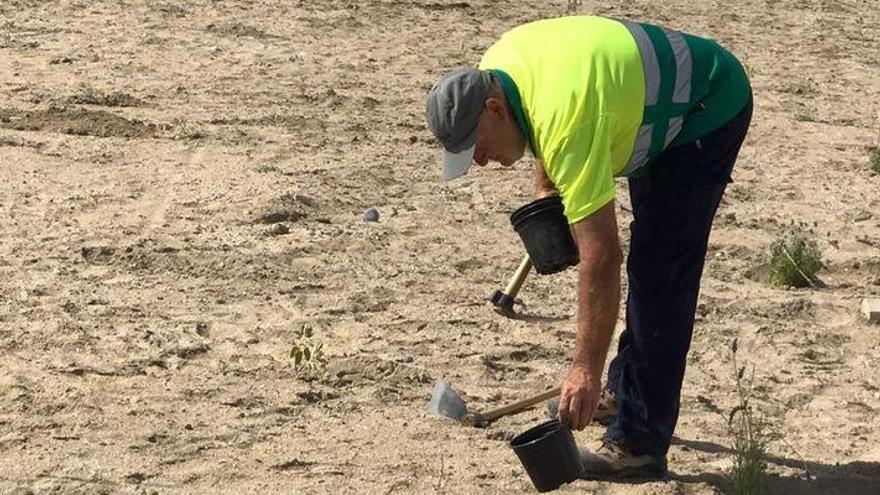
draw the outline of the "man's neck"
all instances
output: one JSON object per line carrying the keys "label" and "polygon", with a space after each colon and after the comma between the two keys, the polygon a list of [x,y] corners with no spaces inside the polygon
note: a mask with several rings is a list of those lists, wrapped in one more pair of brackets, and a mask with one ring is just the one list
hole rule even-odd
{"label": "man's neck", "polygon": [[532,131],[523,109],[519,92],[515,82],[506,72],[496,69],[490,69],[490,71],[501,86],[503,90],[505,103],[514,116],[524,141],[533,154],[537,155],[533,139]]}

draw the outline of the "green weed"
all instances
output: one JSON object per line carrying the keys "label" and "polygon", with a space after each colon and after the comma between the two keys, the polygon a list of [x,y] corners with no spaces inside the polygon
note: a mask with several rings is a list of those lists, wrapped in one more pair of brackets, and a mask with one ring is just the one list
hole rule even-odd
{"label": "green weed", "polygon": [[815,275],[823,265],[821,252],[814,240],[809,239],[807,235],[800,227],[792,226],[785,231],[781,237],[771,244],[770,262],[769,263],[771,284],[779,286],[807,287],[809,286],[818,287],[822,284]]}
{"label": "green weed", "polygon": [[734,459],[729,475],[732,485],[732,495],[760,495],[765,493],[767,488],[767,444],[769,437],[766,431],[766,422],[753,408],[751,403],[754,368],[748,380],[744,379],[745,367],[739,367],[737,360],[737,342],[735,338],[731,346],[733,358],[733,363],[738,402],[728,417],[728,427],[731,434]]}
{"label": "green weed", "polygon": [[192,127],[187,120],[179,118],[174,118],[170,125],[166,126],[166,128],[170,129],[172,133],[172,138],[175,140],[196,140],[203,139],[207,137],[206,133],[199,129]]}
{"label": "green weed", "polygon": [[310,376],[314,374],[326,366],[327,360],[323,350],[323,343],[314,341],[313,329],[311,326],[303,325],[295,332],[296,340],[293,345],[290,352],[290,356],[294,361],[294,369],[299,374]]}

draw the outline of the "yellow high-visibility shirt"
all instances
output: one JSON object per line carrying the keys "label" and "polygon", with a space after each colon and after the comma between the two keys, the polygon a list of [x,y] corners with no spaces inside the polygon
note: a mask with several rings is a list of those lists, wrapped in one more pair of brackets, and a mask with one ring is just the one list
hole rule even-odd
{"label": "yellow high-visibility shirt", "polygon": [[631,155],[644,108],[645,85],[638,46],[626,27],[619,22],[601,17],[576,16],[534,22],[516,28],[504,34],[483,56],[479,69],[503,69],[514,81],[519,91],[524,113],[533,133],[534,156],[542,161],[549,177],[560,191],[569,223],[574,223],[590,215],[614,198],[613,176],[623,169]]}

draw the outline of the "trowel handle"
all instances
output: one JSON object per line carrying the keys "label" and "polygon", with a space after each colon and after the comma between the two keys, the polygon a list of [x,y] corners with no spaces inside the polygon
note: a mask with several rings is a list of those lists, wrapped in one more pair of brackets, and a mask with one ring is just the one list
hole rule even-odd
{"label": "trowel handle", "polygon": [[531,260],[527,253],[522,260],[513,277],[512,277],[504,291],[503,292],[514,300],[532,266]]}
{"label": "trowel handle", "polygon": [[481,416],[487,423],[506,415],[518,413],[535,405],[560,395],[561,388],[557,387],[537,395],[519,401],[512,404],[482,413]]}

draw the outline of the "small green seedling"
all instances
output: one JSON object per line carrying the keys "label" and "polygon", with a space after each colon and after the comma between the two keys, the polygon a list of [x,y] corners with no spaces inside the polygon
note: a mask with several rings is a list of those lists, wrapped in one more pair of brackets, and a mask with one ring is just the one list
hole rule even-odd
{"label": "small green seedling", "polygon": [[728,426],[732,439],[734,459],[730,472],[733,495],[763,495],[767,490],[767,447],[768,437],[764,419],[756,413],[751,402],[754,378],[754,369],[748,381],[744,379],[745,367],[739,367],[737,361],[737,339],[731,345],[734,373],[738,402],[728,417]]}
{"label": "small green seedling", "polygon": [[187,120],[179,118],[174,118],[169,126],[165,126],[172,131],[172,138],[176,140],[193,140],[204,139],[207,135],[202,131],[190,126],[190,124]]}
{"label": "small green seedling", "polygon": [[770,263],[770,276],[772,285],[780,286],[805,287],[811,286],[817,287],[822,284],[815,275],[822,266],[821,252],[816,243],[807,237],[801,228],[795,226],[786,230],[781,238],[771,244]]}
{"label": "small green seedling", "polygon": [[875,174],[880,174],[880,147],[872,149],[870,156],[870,162],[872,170]]}
{"label": "small green seedling", "polygon": [[296,331],[296,340],[293,345],[290,352],[290,356],[294,361],[294,368],[297,373],[301,373],[307,375],[312,375],[321,369],[327,364],[327,360],[323,350],[323,343],[313,341],[313,328],[303,324],[300,329]]}

